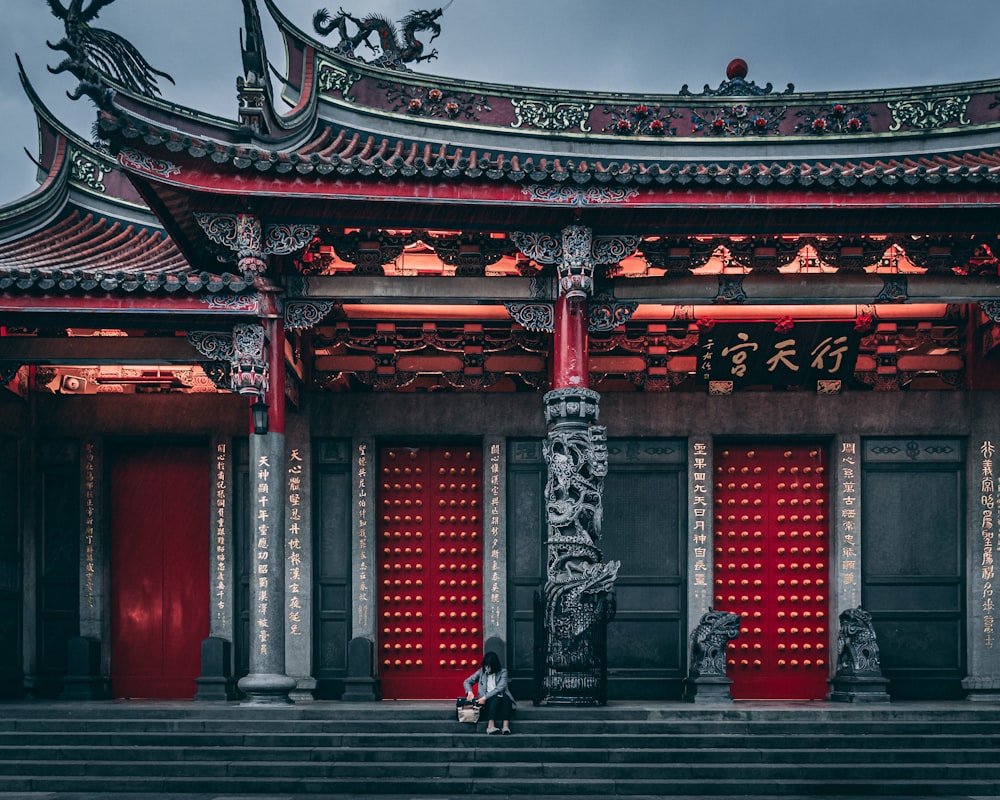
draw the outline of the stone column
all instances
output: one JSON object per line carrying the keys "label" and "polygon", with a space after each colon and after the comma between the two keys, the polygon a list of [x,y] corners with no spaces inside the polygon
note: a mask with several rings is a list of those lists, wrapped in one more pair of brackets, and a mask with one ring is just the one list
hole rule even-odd
{"label": "stone column", "polygon": [[373,701],[381,698],[375,657],[376,635],[376,598],[375,589],[377,585],[376,562],[376,500],[377,474],[375,470],[375,440],[370,438],[359,438],[352,441],[352,492],[355,507],[352,516],[352,585],[354,589],[351,601],[351,638],[348,651],[348,670],[343,697],[344,701]]}
{"label": "stone column", "polygon": [[[511,239],[525,256],[540,264],[554,265],[558,272],[558,296],[553,307],[553,345],[550,390],[543,399],[549,430],[544,452],[549,474],[546,487],[547,527],[547,579],[543,592],[545,598],[546,664],[539,669],[543,675],[542,697],[549,702],[606,702],[606,624],[614,615],[615,601],[613,589],[620,562],[604,562],[596,543],[601,536],[603,481],[607,471],[606,428],[597,425],[600,395],[589,389],[588,336],[591,325],[589,299],[594,293],[596,269],[615,265],[636,251],[640,237],[595,237],[589,227],[572,224],[563,229],[559,238],[543,233],[512,232]],[[507,307],[517,317],[517,303]],[[603,305],[613,311],[616,303],[609,301]],[[541,310],[537,304],[531,305],[532,314]]]}
{"label": "stone column", "polygon": [[693,632],[703,617],[714,606],[713,567],[713,536],[714,532],[713,495],[713,439],[710,433],[691,435],[688,441],[688,518],[689,540],[687,575],[687,631]]}
{"label": "stone column", "polygon": [[832,605],[828,629],[829,674],[832,679],[836,670],[839,631],[837,621],[844,611],[861,606],[861,478],[862,444],[859,435],[839,435],[834,439],[830,462],[832,511],[828,526],[830,546],[831,587]]}
{"label": "stone column", "polygon": [[[261,294],[262,310],[265,316],[267,350],[262,346],[260,363],[246,354],[252,347],[236,348],[237,356],[246,356],[234,362],[234,385],[237,390],[256,398],[262,390],[268,409],[268,430],[266,434],[255,432],[250,435],[251,561],[251,585],[249,673],[239,681],[239,688],[247,695],[246,704],[291,704],[289,693],[296,687],[296,681],[285,674],[285,607],[284,584],[285,556],[285,488],[284,329],[282,320],[278,317],[273,293],[266,291]],[[246,334],[258,342],[258,331]]]}
{"label": "stone column", "polygon": [[80,623],[79,636],[69,640],[67,674],[63,679],[62,699],[81,700],[102,699],[108,695],[110,667],[109,629],[110,625],[107,612],[106,569],[108,556],[104,547],[105,539],[101,534],[104,529],[102,508],[104,463],[102,441],[87,438],[81,442],[80,501],[80,556],[79,603]]}
{"label": "stone column", "polygon": [[232,443],[229,437],[215,436],[211,442],[209,541],[209,587],[209,635],[202,643],[202,673],[196,680],[198,687],[194,700],[236,700],[235,681],[233,676],[234,600],[233,576],[234,562],[232,527]]}
{"label": "stone column", "polygon": [[485,461],[483,468],[483,487],[485,512],[483,537],[484,613],[483,636],[484,645],[494,641],[493,649],[501,653],[506,653],[507,626],[506,493],[506,441],[501,438],[487,437],[484,441]]}
{"label": "stone column", "polygon": [[563,230],[562,257],[558,264],[561,291],[555,305],[551,390],[543,398],[549,431],[544,448],[548,477],[545,491],[547,514],[547,579],[544,587],[546,646],[542,697],[549,702],[606,703],[606,625],[615,613],[614,583],[620,562],[605,562],[597,544],[600,538],[603,513],[603,482],[607,472],[606,428],[596,425],[599,412],[599,394],[589,389],[588,346],[588,298],[593,289],[592,233],[588,227],[572,226]]}
{"label": "stone column", "polygon": [[28,414],[27,430],[23,439],[25,445],[24,477],[20,486],[20,493],[22,513],[22,615],[21,620],[23,689],[27,699],[35,699],[38,682],[38,603],[39,599],[38,566],[42,535],[37,487],[39,483],[38,460],[37,395],[34,389],[36,367],[32,365],[29,369],[31,383],[27,398]]}
{"label": "stone column", "polygon": [[[1000,540],[997,518],[997,464],[1000,451],[1000,438],[994,430],[978,423],[971,433],[966,461],[969,480],[967,519],[966,583],[968,676],[961,682],[969,701],[996,700],[1000,695],[1000,640],[997,635],[996,619],[1000,588],[995,567],[995,556]],[[979,415],[978,419],[984,419],[987,415]]]}
{"label": "stone column", "polygon": [[313,618],[313,586],[312,485],[312,454],[308,418],[301,414],[292,414],[287,419],[287,454],[285,463],[287,540],[285,580],[285,666],[287,674],[295,679],[296,686],[290,697],[297,703],[313,701],[317,680],[312,676],[313,654],[312,640]]}
{"label": "stone column", "polygon": [[[830,542],[831,577],[834,588],[834,606],[831,618],[831,627],[842,611],[861,605],[861,460],[862,450],[860,437],[856,435],[842,435],[835,438],[830,467],[833,493],[833,517],[829,520]],[[836,644],[836,630],[831,630],[831,646]],[[832,646],[829,652],[836,653]]]}

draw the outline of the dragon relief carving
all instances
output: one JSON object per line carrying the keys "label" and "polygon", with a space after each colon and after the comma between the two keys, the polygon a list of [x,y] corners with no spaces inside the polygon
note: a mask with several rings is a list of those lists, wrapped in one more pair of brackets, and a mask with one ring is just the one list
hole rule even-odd
{"label": "dragon relief carving", "polygon": [[[381,15],[372,14],[359,18],[341,8],[332,16],[326,8],[319,9],[313,16],[313,27],[323,37],[337,30],[341,40],[334,48],[334,52],[361,60],[355,51],[362,43],[376,55],[370,64],[389,69],[408,70],[407,63],[426,61],[437,58],[437,49],[425,53],[425,44],[415,37],[418,31],[432,31],[428,44],[440,35],[441,28],[437,21],[444,13],[446,7],[437,9],[412,11],[400,20],[398,25]],[[348,22],[358,29],[352,35],[348,29]],[[369,40],[372,35],[379,37],[377,46]]]}
{"label": "dragon relief carving", "polygon": [[80,82],[75,90],[66,94],[75,101],[86,93],[100,108],[107,106],[109,89],[106,78],[130,91],[148,96],[161,95],[156,78],[162,78],[174,83],[170,75],[152,67],[131,43],[116,33],[89,25],[105,7],[115,0],[91,0],[85,5],[85,0],[72,0],[66,7],[58,0],[46,0],[52,13],[64,23],[65,35],[58,43],[45,42],[50,49],[64,52],[67,56],[55,67],[48,67],[50,73],[57,74],[70,71]]}
{"label": "dragon relief carving", "polygon": [[[564,419],[553,426],[543,447],[548,473],[545,495],[548,533],[547,581],[544,588],[546,629],[548,633],[547,665],[558,674],[549,676],[550,689],[559,680],[558,673],[594,670],[602,665],[597,639],[605,624],[614,617],[616,606],[614,585],[620,565],[618,561],[604,562],[596,543],[600,539],[603,516],[602,494],[608,459],[605,427]],[[576,407],[571,397],[565,405]]]}

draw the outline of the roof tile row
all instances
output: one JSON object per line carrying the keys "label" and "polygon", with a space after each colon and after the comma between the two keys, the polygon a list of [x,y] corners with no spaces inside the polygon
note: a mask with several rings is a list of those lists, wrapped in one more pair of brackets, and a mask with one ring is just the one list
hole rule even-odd
{"label": "roof tile row", "polygon": [[195,158],[209,157],[218,164],[231,163],[237,168],[266,171],[386,177],[438,177],[519,181],[523,180],[586,183],[650,184],[691,183],[836,186],[912,184],[1000,182],[1000,150],[936,154],[915,158],[777,161],[633,161],[535,157],[528,155],[489,152],[383,138],[324,127],[307,143],[288,150],[269,150],[258,147],[197,139],[126,117],[103,115],[101,125],[107,131],[119,130],[126,139],[140,139],[152,146],[162,145],[172,152],[184,152]]}

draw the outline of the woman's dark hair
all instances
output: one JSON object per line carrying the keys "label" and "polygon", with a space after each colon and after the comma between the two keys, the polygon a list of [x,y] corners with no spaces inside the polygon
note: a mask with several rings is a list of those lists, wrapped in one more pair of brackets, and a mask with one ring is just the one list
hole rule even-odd
{"label": "woman's dark hair", "polygon": [[498,655],[494,652],[490,651],[485,654],[482,660],[482,667],[487,673],[496,674],[501,670],[501,663]]}

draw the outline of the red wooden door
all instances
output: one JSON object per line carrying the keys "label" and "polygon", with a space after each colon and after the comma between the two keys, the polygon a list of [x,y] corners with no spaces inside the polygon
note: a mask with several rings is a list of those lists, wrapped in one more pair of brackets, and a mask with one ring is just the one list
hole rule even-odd
{"label": "red wooden door", "polygon": [[379,658],[382,695],[388,699],[412,698],[429,699],[453,698],[461,694],[463,679],[477,667],[482,657],[482,450],[468,447],[390,447],[380,452],[379,579]]}
{"label": "red wooden door", "polygon": [[209,478],[208,453],[203,447],[147,446],[120,447],[112,461],[110,498],[111,512],[112,691],[115,697],[192,699],[197,688],[194,680],[201,672],[200,653],[202,640],[208,635],[209,616]]}
{"label": "red wooden door", "polygon": [[821,699],[826,695],[829,661],[829,576],[827,452],[818,445],[770,444],[721,448],[716,454],[715,510],[715,608],[742,615],[741,635],[729,645],[726,674],[733,680],[731,691],[734,699]]}

